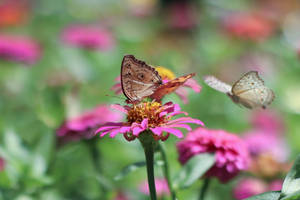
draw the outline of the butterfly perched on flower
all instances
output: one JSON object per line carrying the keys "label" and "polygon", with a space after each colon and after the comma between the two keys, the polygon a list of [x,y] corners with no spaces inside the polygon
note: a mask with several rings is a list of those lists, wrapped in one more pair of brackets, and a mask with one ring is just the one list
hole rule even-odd
{"label": "butterfly perched on flower", "polygon": [[250,109],[258,107],[262,107],[264,109],[274,100],[275,96],[273,91],[264,85],[264,81],[260,78],[257,71],[250,71],[242,76],[242,77],[231,86],[221,81],[213,76],[204,76],[204,80],[206,84],[214,89],[227,94],[231,98],[233,102],[240,104]]}
{"label": "butterfly perched on flower", "polygon": [[189,79],[193,77],[196,73],[192,73],[184,76],[179,77],[167,82],[168,83],[163,83],[162,79],[158,73],[155,68],[147,64],[143,61],[137,59],[132,55],[125,55],[122,62],[121,69],[121,85],[123,93],[127,98],[127,102],[131,103],[135,103],[139,102],[145,98],[149,97],[156,100],[156,101],[160,101],[165,95],[173,92],[185,83]]}

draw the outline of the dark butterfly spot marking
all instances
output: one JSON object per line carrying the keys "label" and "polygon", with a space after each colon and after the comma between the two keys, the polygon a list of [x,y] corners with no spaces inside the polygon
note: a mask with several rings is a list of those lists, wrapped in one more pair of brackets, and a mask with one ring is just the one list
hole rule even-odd
{"label": "dark butterfly spot marking", "polygon": [[139,73],[138,75],[138,79],[143,80],[145,77],[143,73]]}

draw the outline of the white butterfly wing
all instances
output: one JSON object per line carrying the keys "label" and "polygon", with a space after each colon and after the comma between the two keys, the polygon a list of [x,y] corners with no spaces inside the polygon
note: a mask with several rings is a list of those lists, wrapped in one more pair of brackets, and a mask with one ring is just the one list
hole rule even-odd
{"label": "white butterfly wing", "polygon": [[239,94],[247,91],[248,90],[254,89],[257,88],[265,87],[264,85],[264,81],[258,76],[258,72],[256,71],[250,71],[244,75],[237,81],[235,83],[232,88],[232,93],[235,95],[239,95]]}
{"label": "white butterfly wing", "polygon": [[204,76],[204,82],[209,86],[214,89],[223,93],[231,93],[232,86],[229,85],[221,81],[220,80],[213,76]]}
{"label": "white butterfly wing", "polygon": [[250,109],[258,107],[262,107],[264,108],[272,102],[275,96],[273,91],[265,86],[263,80],[258,76],[258,72],[254,71],[251,71],[247,73],[239,80],[233,85],[232,91],[233,99],[234,99],[239,103]]}

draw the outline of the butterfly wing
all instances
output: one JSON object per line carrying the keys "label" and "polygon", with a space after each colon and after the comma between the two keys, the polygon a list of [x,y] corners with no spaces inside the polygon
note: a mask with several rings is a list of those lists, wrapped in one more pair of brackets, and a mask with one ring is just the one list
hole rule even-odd
{"label": "butterfly wing", "polygon": [[266,106],[270,104],[274,99],[275,96],[273,91],[270,89],[266,87],[261,87],[259,88],[251,89],[239,94],[236,98],[237,100],[238,98],[237,103],[239,103],[250,109],[258,107],[266,108]]}
{"label": "butterfly wing", "polygon": [[232,99],[236,102],[241,104],[250,109],[257,107],[261,107],[265,108],[268,105],[274,100],[275,96],[273,91],[265,86],[263,80],[258,76],[258,72],[254,71],[251,71],[247,73],[233,85],[232,90]]}
{"label": "butterfly wing", "polygon": [[162,84],[161,78],[156,70],[152,67],[148,65],[143,61],[137,59],[132,55],[125,55],[122,62],[121,71],[121,82],[122,90],[124,94],[128,99],[128,100],[132,102],[141,100],[145,97],[152,95],[157,88]]}
{"label": "butterfly wing", "polygon": [[229,85],[221,81],[215,77],[213,76],[204,76],[204,82],[209,86],[214,89],[223,93],[231,93],[231,91],[232,87]]}
{"label": "butterfly wing", "polygon": [[164,96],[168,94],[173,92],[185,83],[186,81],[196,75],[194,74],[196,73],[190,73],[192,74],[185,75],[174,79],[158,87],[155,92],[151,95],[151,99],[152,98],[158,101],[162,99],[163,97]]}
{"label": "butterfly wing", "polygon": [[256,71],[250,71],[242,76],[238,81],[236,81],[232,88],[232,93],[235,95],[239,95],[239,94],[247,91],[248,90],[254,89],[256,88],[265,87],[264,85],[264,81],[258,76],[258,72]]}

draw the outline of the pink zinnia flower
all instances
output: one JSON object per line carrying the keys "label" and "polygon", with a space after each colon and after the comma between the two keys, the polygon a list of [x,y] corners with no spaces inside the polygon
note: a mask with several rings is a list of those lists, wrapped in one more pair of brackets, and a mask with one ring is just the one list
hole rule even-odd
{"label": "pink zinnia flower", "polygon": [[252,13],[234,13],[234,14],[227,16],[223,22],[223,25],[228,33],[238,38],[244,39],[248,39],[252,40],[257,41],[264,39],[268,37],[272,34],[274,27],[273,28],[273,23],[268,19],[262,15],[260,15]]}
{"label": "pink zinnia flower", "polygon": [[266,183],[259,179],[253,178],[247,178],[239,181],[237,185],[235,187],[233,191],[233,196],[234,194],[235,199],[240,200],[245,199],[252,196],[265,192],[266,192],[268,187]]}
{"label": "pink zinnia flower", "polygon": [[206,176],[214,176],[218,178],[221,182],[226,182],[238,174],[240,170],[245,170],[248,166],[250,159],[248,154],[248,150],[246,144],[239,137],[235,135],[222,130],[213,130],[202,128],[198,128],[193,131],[188,133],[187,137],[184,140],[177,143],[177,148],[179,155],[179,161],[184,165],[192,156],[203,153],[215,153],[216,157],[216,162],[214,166],[206,173]]}
{"label": "pink zinnia flower", "polygon": [[13,61],[22,62],[28,64],[33,64],[40,58],[41,54],[41,49],[37,42],[30,38],[22,36],[18,36],[6,35],[0,34],[0,56],[1,58]]}
{"label": "pink zinnia flower", "polygon": [[[194,92],[198,93],[201,91],[201,87],[197,82],[197,81],[191,78],[192,79],[189,79],[180,87],[176,90],[175,91],[174,93],[180,97],[183,102],[183,103],[187,104],[188,102],[188,97],[187,99],[188,93],[187,88],[191,88]],[[160,66],[156,67],[155,68],[157,72],[158,72],[162,79],[164,84],[171,80],[175,79],[176,77],[174,73],[168,69]],[[112,90],[117,94],[121,94],[122,92],[122,90],[120,80],[120,76],[118,76],[115,80],[116,82],[111,89]]]}
{"label": "pink zinnia flower", "polygon": [[[159,197],[168,196],[170,195],[170,191],[168,187],[168,185],[166,179],[160,178],[156,178],[155,181],[155,185],[158,198]],[[147,195],[151,194],[149,192],[148,182],[147,181],[143,181],[145,182],[142,182],[139,188],[140,191],[145,194]]]}
{"label": "pink zinnia flower", "polygon": [[[190,132],[191,128],[187,123],[192,123],[201,125],[205,125],[200,120],[194,119],[190,117],[182,117],[175,119],[171,119],[175,116],[182,114],[188,115],[186,112],[180,111],[180,108],[178,104],[174,104],[171,102],[166,103],[163,105],[157,102],[143,102],[137,105],[127,106],[114,105],[114,107],[127,115],[127,122],[111,122],[103,125],[95,132],[100,133],[101,138],[107,134],[113,138],[119,133],[123,134],[124,137],[129,141],[134,140],[141,133],[149,129],[152,133],[152,136],[157,140],[166,140],[169,136],[170,133],[180,138],[184,137],[183,136],[182,132],[176,128],[183,128],[189,130]],[[167,133],[164,136],[163,132]]]}
{"label": "pink zinnia flower", "polygon": [[282,138],[277,135],[265,133],[267,132],[263,130],[252,130],[244,135],[243,137],[248,147],[251,156],[257,156],[261,154],[269,154],[273,156],[278,161],[283,161],[287,160],[289,152],[288,146],[287,145]]}
{"label": "pink zinnia flower", "polygon": [[251,118],[251,122],[254,128],[260,130],[264,130],[266,134],[275,134],[277,135],[282,133],[284,129],[283,121],[277,113],[273,111],[267,110],[263,110],[261,111],[256,111],[252,114]]}
{"label": "pink zinnia flower", "polygon": [[4,166],[5,164],[4,159],[0,158],[0,171],[4,170]]}
{"label": "pink zinnia flower", "polygon": [[236,185],[233,190],[233,197],[234,195],[235,199],[240,200],[245,199],[252,196],[269,191],[280,191],[282,187],[283,181],[281,180],[275,180],[270,183],[267,183],[260,179],[254,178],[243,178],[245,179],[241,179]]}
{"label": "pink zinnia flower", "polygon": [[86,112],[81,115],[71,119],[66,120],[57,131],[57,136],[61,137],[65,140],[78,140],[82,138],[88,139],[94,136],[94,130],[100,126],[101,125],[111,120],[120,120],[122,117],[122,115],[109,109],[109,107],[105,105],[100,105],[93,109],[94,110],[88,111]]}
{"label": "pink zinnia flower", "polygon": [[62,40],[67,44],[83,48],[92,49],[107,50],[111,49],[114,45],[115,42],[113,37],[111,33],[107,30],[106,29],[94,26],[75,25],[71,25],[63,30],[62,36]]}

